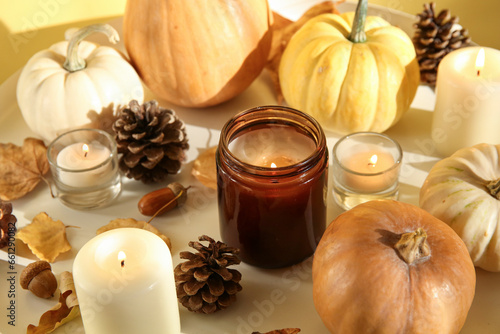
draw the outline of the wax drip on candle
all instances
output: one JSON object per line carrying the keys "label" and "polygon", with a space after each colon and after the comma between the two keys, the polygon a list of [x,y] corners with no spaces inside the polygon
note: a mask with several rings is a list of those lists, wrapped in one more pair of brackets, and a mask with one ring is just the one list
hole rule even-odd
{"label": "wax drip on candle", "polygon": [[378,159],[378,157],[376,154],[370,157],[372,158],[368,159],[370,160],[368,165],[372,167],[375,167],[376,164]]}
{"label": "wax drip on candle", "polygon": [[126,254],[122,251],[121,250],[118,254],[118,259],[120,262],[122,268],[123,268],[125,264]]}
{"label": "wax drip on candle", "polygon": [[483,48],[481,48],[478,53],[477,57],[476,58],[476,66],[477,76],[480,76],[481,72],[482,68],[483,69],[485,61],[485,52]]}
{"label": "wax drip on candle", "polygon": [[87,144],[83,144],[82,149],[84,153],[84,157],[86,158],[88,154],[89,150],[89,148]]}

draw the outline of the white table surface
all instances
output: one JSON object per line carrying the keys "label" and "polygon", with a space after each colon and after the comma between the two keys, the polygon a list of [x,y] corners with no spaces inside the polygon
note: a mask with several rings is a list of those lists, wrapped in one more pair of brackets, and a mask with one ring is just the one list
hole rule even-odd
{"label": "white table surface", "polygon": [[[297,327],[307,334],[328,334],[314,308],[312,299],[311,258],[300,264],[287,268],[271,270],[258,269],[241,263],[237,268],[243,275],[242,283],[243,289],[237,296],[237,302],[226,310],[209,315],[194,314],[180,306],[182,330],[184,334],[250,334],[253,330],[262,332],[288,327]],[[205,149],[217,144],[221,127],[230,117],[241,110],[260,105],[277,104],[269,77],[265,71],[248,89],[235,99],[218,106],[198,110],[171,106],[187,125],[190,146],[187,163],[183,166],[179,174],[171,177],[170,182],[176,181],[191,187],[186,205],[154,220],[152,224],[172,240],[174,265],[182,261],[179,257],[179,251],[191,250],[186,244],[204,233],[220,241],[216,197],[215,191],[203,186],[191,174],[192,161]],[[56,199],[51,198],[47,185],[41,184],[32,192],[21,199],[12,201],[19,228],[28,225],[34,216],[42,211],[66,224],[80,227],[67,229],[67,234],[72,250],[59,256],[53,266],[53,271],[57,275],[66,270],[71,271],[73,260],[79,249],[94,235],[97,228],[116,218],[130,218],[148,220],[136,210],[138,200],[145,194],[165,185],[144,185],[139,182],[124,179],[123,190],[119,198],[108,207],[90,211],[75,211],[64,206]],[[395,126],[385,133],[400,142],[404,152],[400,181],[400,201],[418,205],[419,190],[430,169],[439,159],[429,135],[435,98],[433,90],[425,86],[420,86],[411,108]],[[8,297],[9,287],[7,280],[9,270],[7,262],[0,260],[0,333],[5,334],[25,333],[28,324],[37,324],[40,317],[45,311],[57,304],[57,296],[48,300],[39,299],[19,286],[19,276],[25,265],[37,259],[22,242],[17,242],[15,275],[16,279],[15,298],[16,312],[15,327],[9,326],[6,309],[12,299]],[[500,333],[500,274],[477,269],[476,296],[461,334],[487,334]],[[25,137],[35,136],[27,127],[19,111],[15,97],[15,89],[19,72],[0,85],[0,143],[12,142],[21,145]],[[270,1],[272,8],[291,18],[296,18],[318,0]],[[412,17],[392,10],[371,6],[371,14],[380,15],[411,33]],[[76,319],[53,333],[83,333],[81,319]],[[342,211],[333,200],[330,180],[327,221],[331,221]],[[329,150],[340,136],[327,132]],[[341,10],[353,10],[353,3],[342,4]],[[6,259],[5,248],[0,254],[0,259]],[[281,294],[281,299],[272,298],[276,293]],[[113,22],[119,29],[122,22]],[[170,106],[159,100],[164,107]]]}

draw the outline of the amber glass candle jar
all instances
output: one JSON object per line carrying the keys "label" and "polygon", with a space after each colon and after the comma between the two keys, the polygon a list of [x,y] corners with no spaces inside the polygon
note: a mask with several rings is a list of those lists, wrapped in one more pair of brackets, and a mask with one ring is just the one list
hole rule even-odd
{"label": "amber glass candle jar", "polygon": [[240,259],[249,264],[265,268],[275,268],[288,266],[299,262],[313,254],[326,226],[326,210],[328,155],[325,136],[321,127],[313,118],[299,111],[290,108],[278,106],[263,106],[241,112],[226,123],[222,130],[217,153],[217,182],[220,229],[222,240],[230,246],[240,248]]}

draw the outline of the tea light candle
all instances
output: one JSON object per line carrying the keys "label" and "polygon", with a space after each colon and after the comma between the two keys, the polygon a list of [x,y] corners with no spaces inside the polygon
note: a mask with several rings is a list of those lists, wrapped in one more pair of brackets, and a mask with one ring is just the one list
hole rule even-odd
{"label": "tea light candle", "polygon": [[436,103],[433,115],[432,138],[439,153],[445,156],[449,156],[459,149],[465,147],[469,147],[479,143],[500,144],[500,133],[497,128],[500,121],[500,50],[484,47],[466,47],[452,52],[445,56],[439,65],[436,86]]}
{"label": "tea light candle", "polygon": [[369,193],[375,193],[383,190],[391,186],[397,176],[397,171],[393,169],[391,170],[395,162],[393,156],[386,152],[374,149],[355,153],[342,159],[341,164],[350,171],[345,173],[345,185],[355,191]]}
{"label": "tea light candle", "polygon": [[57,165],[63,169],[74,171],[90,169],[87,171],[83,171],[78,173],[66,172],[63,170],[60,174],[60,181],[67,185],[74,187],[91,187],[104,182],[111,170],[111,165],[110,161],[98,168],[94,168],[106,162],[110,157],[110,150],[106,147],[96,143],[88,145],[84,143],[74,143],[62,149],[57,156]]}
{"label": "tea light candle", "polygon": [[371,132],[359,132],[342,137],[335,145],[333,149],[333,175],[334,183],[333,188],[334,198],[337,204],[344,209],[348,210],[357,205],[374,199],[397,199],[399,190],[399,174],[402,157],[402,150],[398,143],[391,138],[383,134]]}
{"label": "tea light candle", "polygon": [[180,322],[171,255],[168,247],[163,240],[151,232],[135,228],[121,228],[105,232],[95,237],[82,247],[74,260],[73,271],[76,291],[86,334],[132,334],[140,333],[163,334],[180,334]]}

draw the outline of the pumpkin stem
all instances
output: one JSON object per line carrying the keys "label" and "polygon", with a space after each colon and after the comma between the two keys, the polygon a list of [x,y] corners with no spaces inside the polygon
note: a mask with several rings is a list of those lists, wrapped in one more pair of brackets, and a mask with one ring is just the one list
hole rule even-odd
{"label": "pumpkin stem", "polygon": [[426,257],[430,255],[430,249],[426,239],[427,239],[427,233],[421,228],[419,228],[415,231],[402,234],[400,239],[394,246],[404,260],[407,264],[411,264],[418,259]]}
{"label": "pumpkin stem", "polygon": [[362,43],[366,42],[365,24],[366,20],[368,4],[368,0],[359,0],[356,9],[355,16],[353,21],[353,25],[350,33],[347,39],[354,43]]}
{"label": "pumpkin stem", "polygon": [[107,35],[111,43],[116,44],[119,40],[119,36],[116,30],[108,24],[94,24],[80,29],[73,34],[69,42],[67,50],[67,56],[65,62],[63,66],[67,71],[72,72],[78,71],[83,69],[86,67],[86,63],[84,59],[78,55],[78,47],[81,41],[89,35],[95,32],[99,32],[103,33]]}
{"label": "pumpkin stem", "polygon": [[495,180],[491,181],[486,185],[486,186],[490,193],[490,195],[499,200],[500,200],[500,179]]}

